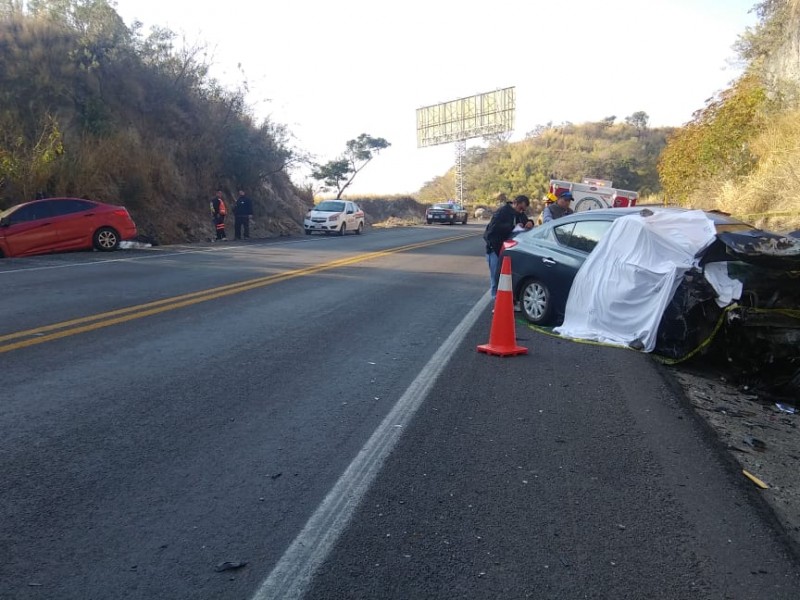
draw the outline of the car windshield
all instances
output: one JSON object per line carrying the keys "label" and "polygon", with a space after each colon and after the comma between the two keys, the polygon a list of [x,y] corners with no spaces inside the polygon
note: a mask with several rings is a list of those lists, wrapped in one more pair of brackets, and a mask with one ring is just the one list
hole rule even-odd
{"label": "car windshield", "polygon": [[345,204],[343,201],[324,201],[317,205],[314,210],[326,212],[341,212],[344,210]]}
{"label": "car windshield", "polygon": [[15,210],[20,205],[15,205],[1,212],[0,213],[0,219],[1,219],[11,214],[11,212]]}
{"label": "car windshield", "polygon": [[711,211],[707,211],[706,216],[714,222],[715,228],[717,233],[746,231],[755,229],[752,225],[742,222],[726,214]]}
{"label": "car windshield", "polygon": [[432,208],[437,209],[449,209],[454,208],[457,206],[452,204],[444,203],[440,203],[438,204],[434,204]]}

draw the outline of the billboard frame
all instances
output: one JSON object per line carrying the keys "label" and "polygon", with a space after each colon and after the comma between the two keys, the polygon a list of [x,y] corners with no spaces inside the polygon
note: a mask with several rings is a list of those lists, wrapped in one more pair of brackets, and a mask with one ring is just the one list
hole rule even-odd
{"label": "billboard frame", "polygon": [[417,143],[419,148],[510,132],[514,129],[515,109],[515,87],[509,87],[450,101],[418,108],[416,112],[417,132]]}

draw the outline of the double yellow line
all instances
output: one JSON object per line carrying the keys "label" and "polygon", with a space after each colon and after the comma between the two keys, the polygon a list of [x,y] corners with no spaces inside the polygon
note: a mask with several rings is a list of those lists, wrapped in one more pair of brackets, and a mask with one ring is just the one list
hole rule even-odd
{"label": "double yellow line", "polygon": [[4,335],[0,335],[0,353],[7,352],[111,326],[251,290],[295,278],[314,274],[347,266],[387,256],[475,236],[471,233],[417,243],[332,261],[308,267],[297,269],[227,285],[97,314]]}

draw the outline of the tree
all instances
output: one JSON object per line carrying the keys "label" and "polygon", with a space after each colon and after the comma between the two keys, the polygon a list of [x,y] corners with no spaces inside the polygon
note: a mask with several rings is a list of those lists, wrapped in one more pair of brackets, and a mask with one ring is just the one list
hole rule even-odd
{"label": "tree", "polygon": [[336,199],[339,199],[352,182],[355,177],[379,152],[392,144],[383,138],[375,138],[363,132],[358,138],[346,142],[346,150],[342,156],[323,165],[316,165],[310,177],[318,181],[322,181],[325,187],[337,189]]}
{"label": "tree", "polygon": [[55,118],[47,113],[38,124],[36,135],[30,140],[21,131],[18,123],[0,121],[0,179],[0,189],[13,182],[18,196],[28,199],[32,197],[34,190],[44,189],[53,165],[64,153],[62,134]]}
{"label": "tree", "polygon": [[625,123],[634,127],[637,132],[637,137],[641,137],[642,134],[647,128],[649,120],[649,115],[643,111],[638,111],[625,118]]}

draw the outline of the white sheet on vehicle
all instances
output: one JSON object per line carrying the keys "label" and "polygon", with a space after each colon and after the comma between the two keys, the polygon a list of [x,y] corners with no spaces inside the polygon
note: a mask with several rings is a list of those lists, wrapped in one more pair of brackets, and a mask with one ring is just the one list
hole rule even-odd
{"label": "white sheet on vehicle", "polygon": [[567,302],[564,323],[554,331],[564,336],[625,346],[642,344],[641,349],[650,353],[655,347],[658,325],[684,274],[696,261],[695,256],[715,240],[715,226],[702,211],[686,211],[678,214],[662,212],[645,217],[635,214],[616,219],[576,274]]}
{"label": "white sheet on vehicle", "polygon": [[725,307],[733,301],[741,298],[743,287],[743,283],[736,279],[730,277],[728,273],[728,262],[715,262],[704,265],[704,275],[706,279],[711,285],[718,295],[716,299],[718,306]]}

